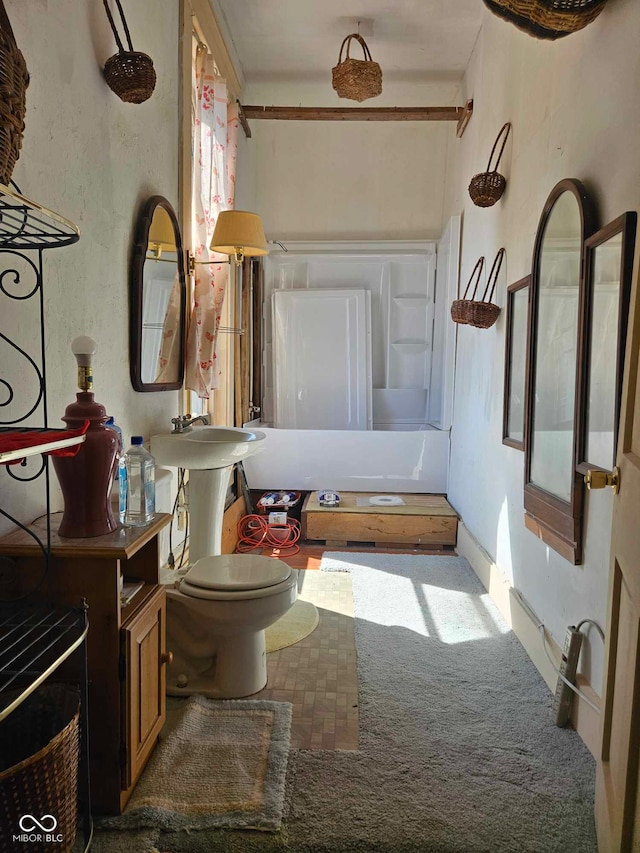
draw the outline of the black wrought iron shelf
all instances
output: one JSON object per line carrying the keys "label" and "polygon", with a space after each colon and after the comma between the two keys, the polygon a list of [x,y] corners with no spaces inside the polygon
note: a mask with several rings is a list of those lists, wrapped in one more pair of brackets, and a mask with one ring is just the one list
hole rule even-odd
{"label": "black wrought iron shelf", "polygon": [[45,249],[66,246],[79,241],[79,229],[70,221],[5,185],[0,184],[0,248],[9,248],[13,250]]}
{"label": "black wrought iron shelf", "polygon": [[2,602],[0,606],[0,722],[13,711],[57,669],[85,640],[88,629],[86,607],[78,609],[37,604]]}
{"label": "black wrought iron shelf", "polygon": [[[20,405],[24,410],[17,414],[9,414],[11,405],[20,397],[8,379],[0,376],[0,465],[5,465],[7,473],[16,481],[29,483],[44,475],[47,517],[50,511],[48,452],[82,443],[84,437],[71,436],[64,429],[49,429],[47,409],[43,269],[43,257],[46,250],[69,245],[79,240],[79,230],[72,222],[21,194],[19,187],[12,182],[11,187],[0,183],[0,258],[3,262],[0,271],[0,296],[23,304],[31,300],[37,302],[39,313],[39,353],[34,344],[33,355],[5,333],[0,330],[0,343],[9,347],[11,352],[24,360],[24,366],[35,373],[36,384],[33,400]],[[35,418],[38,409],[42,412],[41,426],[37,428],[27,427],[27,423]],[[47,528],[47,541],[40,543],[46,562],[49,556],[50,536]],[[0,506],[0,515],[24,529],[23,525]],[[42,456],[40,467],[28,466],[28,457]],[[24,466],[12,464],[24,460]]]}
{"label": "black wrought iron shelf", "polygon": [[[72,436],[67,436],[68,431],[63,429],[27,428],[0,428],[0,464],[6,464],[32,456],[79,445],[85,441],[86,435]],[[10,449],[2,449],[9,444],[11,445]]]}
{"label": "black wrought iron shelf", "polygon": [[[45,250],[71,245],[79,240],[79,230],[73,223],[21,194],[18,189],[0,184],[0,255],[9,258],[9,264],[0,273],[0,293],[5,297],[22,302],[33,298],[38,301],[40,326],[38,362],[17,343],[0,331],[0,339],[26,360],[34,370],[38,381],[34,400],[20,416],[0,421],[0,463],[14,480],[29,483],[44,475],[46,510],[46,541],[30,533],[42,551],[45,577],[49,569],[51,553],[50,513],[49,452],[80,444],[86,439],[84,435],[69,435],[69,430],[48,428],[46,382],[43,278],[43,255]],[[79,777],[79,799],[83,820],[82,840],[77,839],[86,853],[91,844],[93,829],[90,807],[88,736],[87,605],[77,608],[60,606],[36,600],[30,595],[20,600],[0,602],[0,722],[11,714],[78,649],[80,670],[81,770]],[[5,379],[0,377],[0,389],[3,393],[0,410],[10,405],[15,397],[13,386]],[[34,474],[13,463],[38,455],[42,456],[40,467]],[[21,427],[42,406],[42,427]],[[0,515],[24,530],[29,529],[0,506]],[[25,285],[24,279],[32,276],[35,283]]]}

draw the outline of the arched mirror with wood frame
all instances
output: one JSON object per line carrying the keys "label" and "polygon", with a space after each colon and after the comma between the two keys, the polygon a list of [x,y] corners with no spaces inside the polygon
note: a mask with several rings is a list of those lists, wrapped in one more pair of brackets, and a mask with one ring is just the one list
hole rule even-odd
{"label": "arched mirror with wood frame", "polygon": [[186,292],[185,259],[179,225],[173,208],[166,198],[153,195],[144,205],[137,226],[131,269],[130,304],[130,375],[133,388],[141,393],[181,389],[183,383],[186,317]]}
{"label": "arched mirror with wood frame", "polygon": [[573,564],[582,561],[582,512],[584,488],[583,477],[576,469],[577,441],[582,427],[579,403],[579,360],[584,332],[583,326],[584,272],[583,257],[585,240],[596,230],[595,207],[580,181],[567,179],[558,183],[550,193],[540,219],[534,247],[531,283],[531,328],[529,358],[528,423],[525,432],[525,480],[524,495],[525,521],[528,528]]}

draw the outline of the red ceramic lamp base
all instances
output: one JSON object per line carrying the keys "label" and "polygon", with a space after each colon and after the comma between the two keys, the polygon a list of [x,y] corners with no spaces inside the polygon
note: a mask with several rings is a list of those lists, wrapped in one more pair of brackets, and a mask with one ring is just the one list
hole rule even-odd
{"label": "red ceramic lamp base", "polygon": [[88,538],[110,533],[118,527],[111,508],[110,493],[116,467],[118,440],[116,432],[104,425],[107,415],[105,408],[94,400],[93,392],[83,391],[78,393],[76,402],[68,406],[62,419],[70,429],[81,427],[85,420],[90,421],[85,441],[76,455],[68,458],[54,456],[53,463],[64,497],[64,511],[58,534],[66,538]]}

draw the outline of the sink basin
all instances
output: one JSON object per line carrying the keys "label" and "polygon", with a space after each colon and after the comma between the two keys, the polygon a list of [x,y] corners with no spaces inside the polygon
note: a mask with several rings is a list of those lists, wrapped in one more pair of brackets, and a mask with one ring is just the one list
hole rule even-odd
{"label": "sink basin", "polygon": [[190,523],[189,528],[189,540],[190,562],[195,563],[200,557],[219,555],[221,551],[222,531],[225,501],[234,464],[262,449],[265,433],[238,428],[210,426],[199,426],[182,433],[152,435],[150,449],[158,465],[189,469],[188,498]]}
{"label": "sink basin", "polygon": [[197,426],[187,432],[176,434],[159,434],[151,437],[151,451],[158,465],[183,468],[191,470],[209,470],[229,467],[261,449],[260,444],[265,437],[265,433],[238,428],[210,426]]}

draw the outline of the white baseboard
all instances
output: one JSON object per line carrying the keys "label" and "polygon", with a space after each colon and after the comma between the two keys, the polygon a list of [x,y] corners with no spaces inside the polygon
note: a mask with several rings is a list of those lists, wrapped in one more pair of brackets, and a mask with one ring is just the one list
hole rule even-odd
{"label": "white baseboard", "polygon": [[[516,592],[494,561],[463,524],[459,522],[456,548],[459,555],[466,558],[500,611],[504,619],[512,629],[552,693],[555,692],[557,677],[556,670],[547,657],[543,649],[540,629]],[[600,719],[598,714],[576,695],[573,702],[572,724],[594,756],[598,753],[600,741]],[[578,686],[593,703],[599,706],[601,699],[581,675],[577,677]],[[562,650],[552,637],[547,634],[547,647],[552,657],[559,662]]]}

